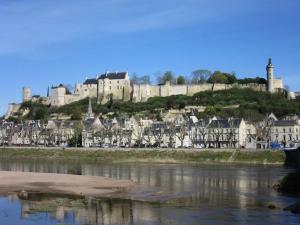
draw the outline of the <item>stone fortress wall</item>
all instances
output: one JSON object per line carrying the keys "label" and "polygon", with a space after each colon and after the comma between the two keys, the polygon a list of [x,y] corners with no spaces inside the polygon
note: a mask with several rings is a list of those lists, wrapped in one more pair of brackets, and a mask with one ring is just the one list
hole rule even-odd
{"label": "stone fortress wall", "polygon": [[167,84],[161,85],[147,85],[149,84],[141,85],[133,85],[132,102],[146,102],[149,98],[158,96],[161,97],[165,97],[175,95],[183,95],[192,96],[197,93],[212,90],[212,91],[225,90],[235,88],[249,88],[258,91],[266,91],[267,89],[266,85],[253,83],[247,84],[211,84],[207,83],[201,84],[174,85],[170,84],[170,82],[165,83]]}
{"label": "stone fortress wall", "polygon": [[52,92],[50,98],[50,104],[53,106],[62,106],[88,97],[93,98],[97,98],[99,104],[105,104],[112,98],[113,100],[122,101],[145,102],[150,98],[158,96],[161,97],[165,97],[175,95],[183,95],[192,96],[196,93],[211,90],[216,91],[221,90],[225,90],[233,88],[250,88],[257,91],[266,91],[266,85],[260,84],[223,84],[212,84],[184,85],[173,85],[168,82],[163,85],[130,85],[129,76],[128,79],[120,79],[110,80],[108,79],[100,80],[98,85],[77,84],[74,94],[67,94],[65,86],[60,86],[52,88]]}

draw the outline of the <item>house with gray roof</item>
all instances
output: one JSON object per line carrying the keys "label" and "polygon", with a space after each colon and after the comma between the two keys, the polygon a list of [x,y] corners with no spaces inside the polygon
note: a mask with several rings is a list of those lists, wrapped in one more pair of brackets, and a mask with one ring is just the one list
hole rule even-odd
{"label": "house with gray roof", "polygon": [[271,128],[271,140],[273,143],[277,143],[287,147],[293,146],[294,144],[299,142],[300,128],[300,127],[297,120],[275,120]]}
{"label": "house with gray roof", "polygon": [[231,118],[227,119],[213,119],[210,123],[207,128],[207,142],[209,147],[220,148],[244,148],[246,144],[247,133],[246,128],[246,124],[244,120],[239,118]]}

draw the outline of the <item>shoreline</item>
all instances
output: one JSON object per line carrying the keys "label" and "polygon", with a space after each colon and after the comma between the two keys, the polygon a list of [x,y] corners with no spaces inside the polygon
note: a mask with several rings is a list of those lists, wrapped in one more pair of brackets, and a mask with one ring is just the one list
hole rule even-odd
{"label": "shoreline", "polygon": [[129,149],[115,148],[111,149],[95,148],[90,149],[80,148],[50,148],[28,147],[0,147],[0,158],[7,159],[20,159],[53,160],[66,160],[83,161],[100,162],[123,163],[146,163],[169,164],[214,164],[218,163],[227,164],[241,164],[274,165],[283,165],[285,161],[285,153],[279,150],[270,150],[222,149],[146,149]]}
{"label": "shoreline", "polygon": [[130,180],[120,180],[104,177],[87,176],[63,174],[45,173],[21,172],[4,171],[0,171],[0,195],[7,195],[10,193],[15,193],[26,196],[30,192],[54,194],[65,194],[78,196],[93,197],[101,197],[120,193],[124,194],[125,193],[136,186],[134,182]]}

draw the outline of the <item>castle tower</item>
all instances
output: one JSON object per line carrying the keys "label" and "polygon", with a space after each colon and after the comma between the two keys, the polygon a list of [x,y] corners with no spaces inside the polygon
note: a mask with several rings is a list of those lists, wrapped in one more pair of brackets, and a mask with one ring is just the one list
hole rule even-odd
{"label": "castle tower", "polygon": [[31,100],[31,89],[27,87],[23,87],[23,102],[26,102]]}
{"label": "castle tower", "polygon": [[266,88],[268,88],[268,92],[273,93],[274,93],[274,68],[272,64],[272,60],[273,59],[269,58],[268,64],[266,68],[267,74],[268,87]]}

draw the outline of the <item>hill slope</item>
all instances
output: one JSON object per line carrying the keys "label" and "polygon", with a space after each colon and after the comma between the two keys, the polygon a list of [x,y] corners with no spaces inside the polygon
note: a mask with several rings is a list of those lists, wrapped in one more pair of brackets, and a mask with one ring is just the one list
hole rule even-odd
{"label": "hill slope", "polygon": [[[199,114],[199,116],[210,115],[216,115],[226,117],[231,116],[244,118],[251,121],[256,121],[262,119],[267,114],[273,112],[280,118],[289,114],[300,114],[300,99],[292,100],[287,100],[283,93],[273,94],[262,92],[253,91],[252,89],[228,89],[230,90],[200,92],[192,96],[185,96],[181,95],[165,97],[155,97],[151,98],[146,102],[141,103],[123,102],[110,102],[104,105],[100,105],[96,103],[96,99],[92,99],[93,108],[95,112],[105,114],[109,112],[112,112],[116,114],[121,114],[125,113],[131,115],[140,112],[145,112],[148,116],[150,112],[154,114],[163,109],[181,109],[187,106],[207,106],[205,112]],[[84,99],[61,107],[55,108],[47,106],[44,106],[40,103],[27,102],[22,105],[21,109],[29,108],[30,113],[25,117],[28,119],[47,119],[50,114],[55,113],[60,113],[72,116],[72,119],[80,119],[81,115],[87,111],[89,101],[88,99]],[[238,108],[225,108],[231,105],[238,105]]]}

